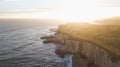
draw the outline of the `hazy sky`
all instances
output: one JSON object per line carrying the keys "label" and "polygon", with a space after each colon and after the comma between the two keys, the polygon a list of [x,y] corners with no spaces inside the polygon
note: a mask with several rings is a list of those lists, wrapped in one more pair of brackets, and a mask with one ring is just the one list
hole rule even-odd
{"label": "hazy sky", "polygon": [[8,10],[21,9],[27,9],[25,8],[29,9],[33,9],[34,7],[34,9],[43,8],[60,8],[62,6],[63,2],[62,0],[0,0],[0,10]]}
{"label": "hazy sky", "polygon": [[84,18],[80,20],[87,20],[99,18],[112,16],[119,16],[120,14],[120,0],[0,0],[0,17],[2,18],[6,18],[7,16],[7,18],[11,17],[16,18],[23,18],[21,17],[26,18],[60,18],[69,19],[73,19],[77,18],[75,19]]}

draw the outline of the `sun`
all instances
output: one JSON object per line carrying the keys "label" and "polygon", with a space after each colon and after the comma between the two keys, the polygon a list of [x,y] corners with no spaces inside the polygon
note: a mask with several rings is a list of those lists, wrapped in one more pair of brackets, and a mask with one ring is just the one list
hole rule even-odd
{"label": "sun", "polygon": [[[66,19],[74,21],[90,21],[91,22],[97,19],[107,17],[114,16],[118,15],[119,11],[118,13],[117,7],[115,10],[115,8],[101,7],[103,6],[99,6],[103,4],[98,0],[64,0],[66,1],[64,5],[64,12],[66,13],[64,13],[66,17]],[[115,11],[116,9],[117,11]]]}
{"label": "sun", "polygon": [[45,12],[44,10],[42,11],[41,11],[37,9],[33,10],[34,9],[28,10],[31,12],[26,12],[26,10],[22,11],[25,12],[27,13],[16,13],[0,15],[0,17],[17,18],[33,18],[48,19],[57,19],[65,21],[76,22],[88,22],[90,23],[95,20],[107,17],[120,16],[120,11],[119,7],[104,7],[100,5],[104,5],[99,1],[101,0],[64,0],[63,4],[61,4],[62,7],[60,9],[58,8],[51,11],[51,9],[49,12],[48,8]]}

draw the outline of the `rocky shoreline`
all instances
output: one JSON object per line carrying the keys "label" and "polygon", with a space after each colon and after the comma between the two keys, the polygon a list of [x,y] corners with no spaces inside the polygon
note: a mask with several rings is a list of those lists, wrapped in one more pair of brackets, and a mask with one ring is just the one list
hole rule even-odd
{"label": "rocky shoreline", "polygon": [[[40,38],[43,39],[43,43],[45,43],[45,44],[54,43],[56,45],[55,52],[60,58],[63,58],[63,59],[68,58],[67,60],[64,61],[68,61],[66,63],[68,62],[68,64],[67,67],[97,67],[92,63],[85,57],[79,54],[79,53],[73,53],[73,52],[66,50],[65,45],[62,43],[62,41],[60,41],[56,38],[56,36],[58,33],[57,32],[54,35],[47,35],[47,36],[44,36]],[[90,66],[89,64],[91,64]],[[88,65],[89,65],[89,66]]]}
{"label": "rocky shoreline", "polygon": [[55,53],[59,55],[59,57],[64,58],[67,56],[65,55],[72,55],[71,60],[72,58],[72,64],[71,62],[72,67],[118,67],[120,66],[120,62],[119,60],[115,61],[113,59],[112,55],[110,55],[108,51],[107,51],[103,48],[98,46],[94,43],[88,41],[82,40],[78,40],[73,38],[69,35],[65,33],[58,31],[56,31],[54,35],[50,35],[42,37],[43,41],[44,39],[43,43],[54,43],[57,47]]}

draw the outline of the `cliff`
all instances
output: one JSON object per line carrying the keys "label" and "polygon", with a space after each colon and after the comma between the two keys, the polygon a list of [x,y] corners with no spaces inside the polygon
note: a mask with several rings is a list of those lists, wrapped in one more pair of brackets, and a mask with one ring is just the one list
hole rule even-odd
{"label": "cliff", "polygon": [[[70,38],[72,37],[66,34],[61,33],[57,33],[55,36],[55,40],[59,40],[60,41],[63,46],[64,44],[64,50],[61,51],[67,51],[65,52],[71,53],[75,55],[78,54],[76,55],[81,55],[81,54],[87,58],[91,63],[95,64],[95,66],[102,67],[120,67],[120,61],[118,60],[114,61],[114,57],[110,54],[109,55],[109,51],[108,51],[103,48],[98,46],[94,43],[88,42],[90,41],[80,40],[75,40]],[[82,60],[78,58],[77,60]],[[90,67],[89,65],[88,67]],[[87,64],[88,66],[88,63]]]}
{"label": "cliff", "polygon": [[[80,67],[120,67],[120,44],[120,34],[119,36],[120,30],[119,32],[120,26],[116,25],[94,25],[83,23],[84,24],[71,23],[67,23],[69,24],[61,25],[60,25],[56,33],[55,34],[54,38],[52,39],[53,41],[56,45],[58,44],[64,46],[63,48],[58,50],[56,53],[63,54],[63,55],[68,54],[73,54],[73,67],[78,67],[78,66],[80,63]],[[77,62],[78,64],[76,64]]]}

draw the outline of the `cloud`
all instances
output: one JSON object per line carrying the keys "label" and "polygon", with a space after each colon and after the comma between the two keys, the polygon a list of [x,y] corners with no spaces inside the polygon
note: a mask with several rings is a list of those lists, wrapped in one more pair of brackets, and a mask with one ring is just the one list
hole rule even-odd
{"label": "cloud", "polygon": [[37,9],[18,9],[10,10],[6,10],[0,11],[0,14],[11,13],[34,13],[37,12],[35,13],[44,12],[51,12],[60,11],[62,9],[56,8],[39,8]]}

